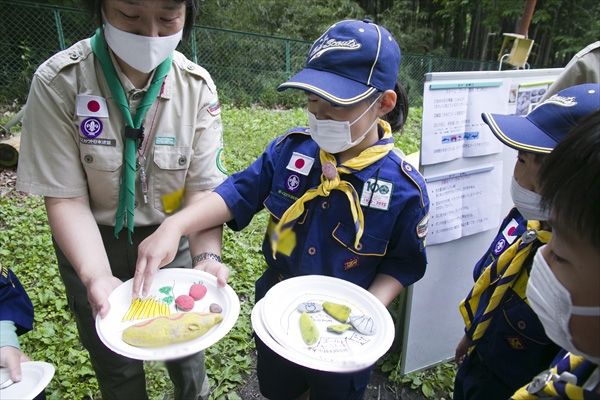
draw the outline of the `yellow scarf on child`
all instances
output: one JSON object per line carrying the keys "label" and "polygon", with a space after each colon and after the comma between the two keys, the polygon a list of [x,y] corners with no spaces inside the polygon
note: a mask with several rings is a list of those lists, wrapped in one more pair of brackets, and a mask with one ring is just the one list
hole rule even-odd
{"label": "yellow scarf on child", "polygon": [[361,152],[358,156],[353,158],[338,166],[335,156],[320,149],[320,159],[322,167],[331,162],[336,171],[335,177],[328,179],[325,173],[321,173],[321,182],[318,187],[308,190],[297,200],[290,207],[283,215],[271,233],[271,238],[273,257],[276,258],[277,249],[279,245],[291,232],[296,221],[304,212],[304,204],[318,196],[328,197],[333,190],[340,190],[345,193],[349,201],[356,232],[354,247],[358,246],[364,230],[364,218],[360,204],[358,194],[352,184],[339,178],[341,174],[350,174],[357,172],[383,158],[394,148],[390,125],[382,120],[378,120],[379,124],[384,128],[384,135],[377,143]]}

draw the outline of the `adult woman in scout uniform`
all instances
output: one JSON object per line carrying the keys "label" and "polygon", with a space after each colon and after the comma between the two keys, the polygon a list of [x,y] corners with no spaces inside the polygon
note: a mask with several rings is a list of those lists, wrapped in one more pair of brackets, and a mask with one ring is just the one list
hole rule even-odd
{"label": "adult woman in scout uniform", "polygon": [[543,325],[531,308],[525,292],[535,254],[540,247],[547,243],[551,236],[548,213],[541,208],[537,174],[547,156],[577,122],[599,106],[598,84],[586,84],[563,90],[534,109],[527,117],[499,115],[484,113],[483,118],[498,139],[519,152],[512,180],[511,195],[516,206],[509,214],[503,223],[497,237],[475,268],[475,285],[460,307],[466,325],[465,334],[456,349],[456,359],[460,366],[455,380],[454,399],[506,399],[554,359],[560,348],[545,334]]}
{"label": "adult woman in scout uniform", "polygon": [[[312,274],[331,276],[347,280],[367,289],[387,306],[402,289],[422,278],[426,267],[425,244],[429,204],[424,181],[416,169],[392,151],[394,144],[389,123],[380,119],[399,105],[394,91],[400,60],[400,49],[388,31],[372,22],[350,20],[336,23],[315,42],[307,59],[306,68],[278,89],[293,88],[307,92],[309,128],[295,128],[270,143],[262,155],[247,169],[231,176],[211,194],[181,213],[167,219],[156,233],[141,244],[134,289],[147,290],[157,269],[172,259],[179,235],[228,222],[233,229],[241,229],[248,225],[254,215],[264,207],[271,215],[263,245],[263,251],[268,267],[256,284],[256,301],[262,298],[269,289],[283,279]],[[271,399],[291,399],[309,396],[315,399],[362,399],[373,367],[354,373],[329,373],[302,367],[275,354],[257,338],[259,382],[262,394]]]}
{"label": "adult woman in scout uniform", "polygon": [[[146,398],[146,385],[142,363],[119,356],[106,348],[98,338],[94,323],[95,314],[105,317],[109,311],[108,295],[120,284],[134,276],[138,244],[155,230],[160,223],[183,204],[189,206],[223,181],[226,175],[220,163],[222,148],[222,130],[216,87],[206,70],[188,60],[175,49],[181,38],[189,36],[198,11],[197,0],[159,0],[147,1],[98,0],[85,3],[103,25],[91,39],[83,40],[47,60],[37,71],[33,79],[24,117],[17,189],[44,196],[60,270],[72,310],[75,314],[82,343],[89,351],[103,398]],[[202,352],[184,359],[166,363],[174,384],[176,398],[205,398],[209,393]],[[177,256],[170,267],[191,267],[193,256],[201,255],[204,263],[219,268],[218,257],[221,250],[221,227],[188,236],[179,241]]]}

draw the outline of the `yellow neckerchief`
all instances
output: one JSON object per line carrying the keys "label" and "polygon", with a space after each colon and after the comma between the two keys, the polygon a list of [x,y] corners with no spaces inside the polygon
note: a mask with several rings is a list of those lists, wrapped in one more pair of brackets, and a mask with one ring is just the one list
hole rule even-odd
{"label": "yellow neckerchief", "polygon": [[[496,309],[500,304],[508,288],[512,286],[521,272],[523,263],[531,251],[534,241],[524,242],[521,236],[491,264],[485,269],[466,298],[460,303],[459,308],[465,322],[467,330],[474,331],[471,338],[472,342],[468,352],[471,353],[489,325]],[[527,231],[533,230],[537,231],[537,240],[543,243],[548,243],[552,232],[541,230],[539,221],[527,221]],[[474,321],[482,295],[494,283],[493,293],[484,312],[478,320]]]}
{"label": "yellow neckerchief", "polygon": [[521,388],[509,399],[514,400],[534,400],[542,398],[552,398],[580,400],[589,399],[595,399],[600,397],[597,393],[591,392],[583,388],[585,382],[579,382],[587,374],[593,371],[597,366],[581,357],[569,353],[559,362],[555,366],[548,370],[543,372],[534,378],[532,382]]}
{"label": "yellow neckerchief", "polygon": [[334,190],[340,190],[345,193],[349,201],[356,232],[354,247],[358,246],[361,237],[364,229],[364,219],[357,192],[351,183],[340,179],[340,174],[350,174],[359,171],[386,156],[394,147],[390,124],[380,119],[378,123],[384,128],[384,135],[378,142],[364,150],[357,156],[336,167],[336,157],[320,149],[320,159],[322,167],[328,162],[335,166],[336,174],[333,179],[327,179],[324,173],[321,174],[321,182],[319,186],[308,190],[297,200],[290,207],[283,215],[273,230],[271,236],[271,241],[273,253],[273,258],[276,258],[277,247],[290,233],[295,222],[304,213],[304,203],[318,196],[327,197]]}

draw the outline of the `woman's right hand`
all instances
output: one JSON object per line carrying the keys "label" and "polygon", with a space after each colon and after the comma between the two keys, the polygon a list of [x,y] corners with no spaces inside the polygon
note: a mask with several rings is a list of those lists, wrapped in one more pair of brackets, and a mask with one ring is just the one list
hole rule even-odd
{"label": "woman's right hand", "polygon": [[138,248],[138,258],[133,282],[132,297],[139,297],[141,288],[141,297],[148,295],[154,276],[157,270],[173,261],[177,253],[182,233],[173,225],[171,228],[168,217],[154,233],[141,242]]}

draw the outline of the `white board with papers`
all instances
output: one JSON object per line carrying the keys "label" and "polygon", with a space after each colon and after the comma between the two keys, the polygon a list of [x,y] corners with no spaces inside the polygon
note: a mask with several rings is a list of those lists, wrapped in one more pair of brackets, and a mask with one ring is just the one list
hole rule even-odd
{"label": "white board with papers", "polygon": [[464,323],[457,307],[473,285],[473,267],[486,251],[497,232],[500,223],[512,206],[509,187],[517,152],[498,142],[481,118],[481,112],[523,115],[532,110],[548,87],[563,70],[556,69],[432,73],[426,74],[423,101],[423,119],[419,168],[427,183],[430,202],[430,216],[427,246],[428,267],[424,278],[408,288],[402,326],[402,374],[423,369],[454,358],[456,346],[464,333]]}

